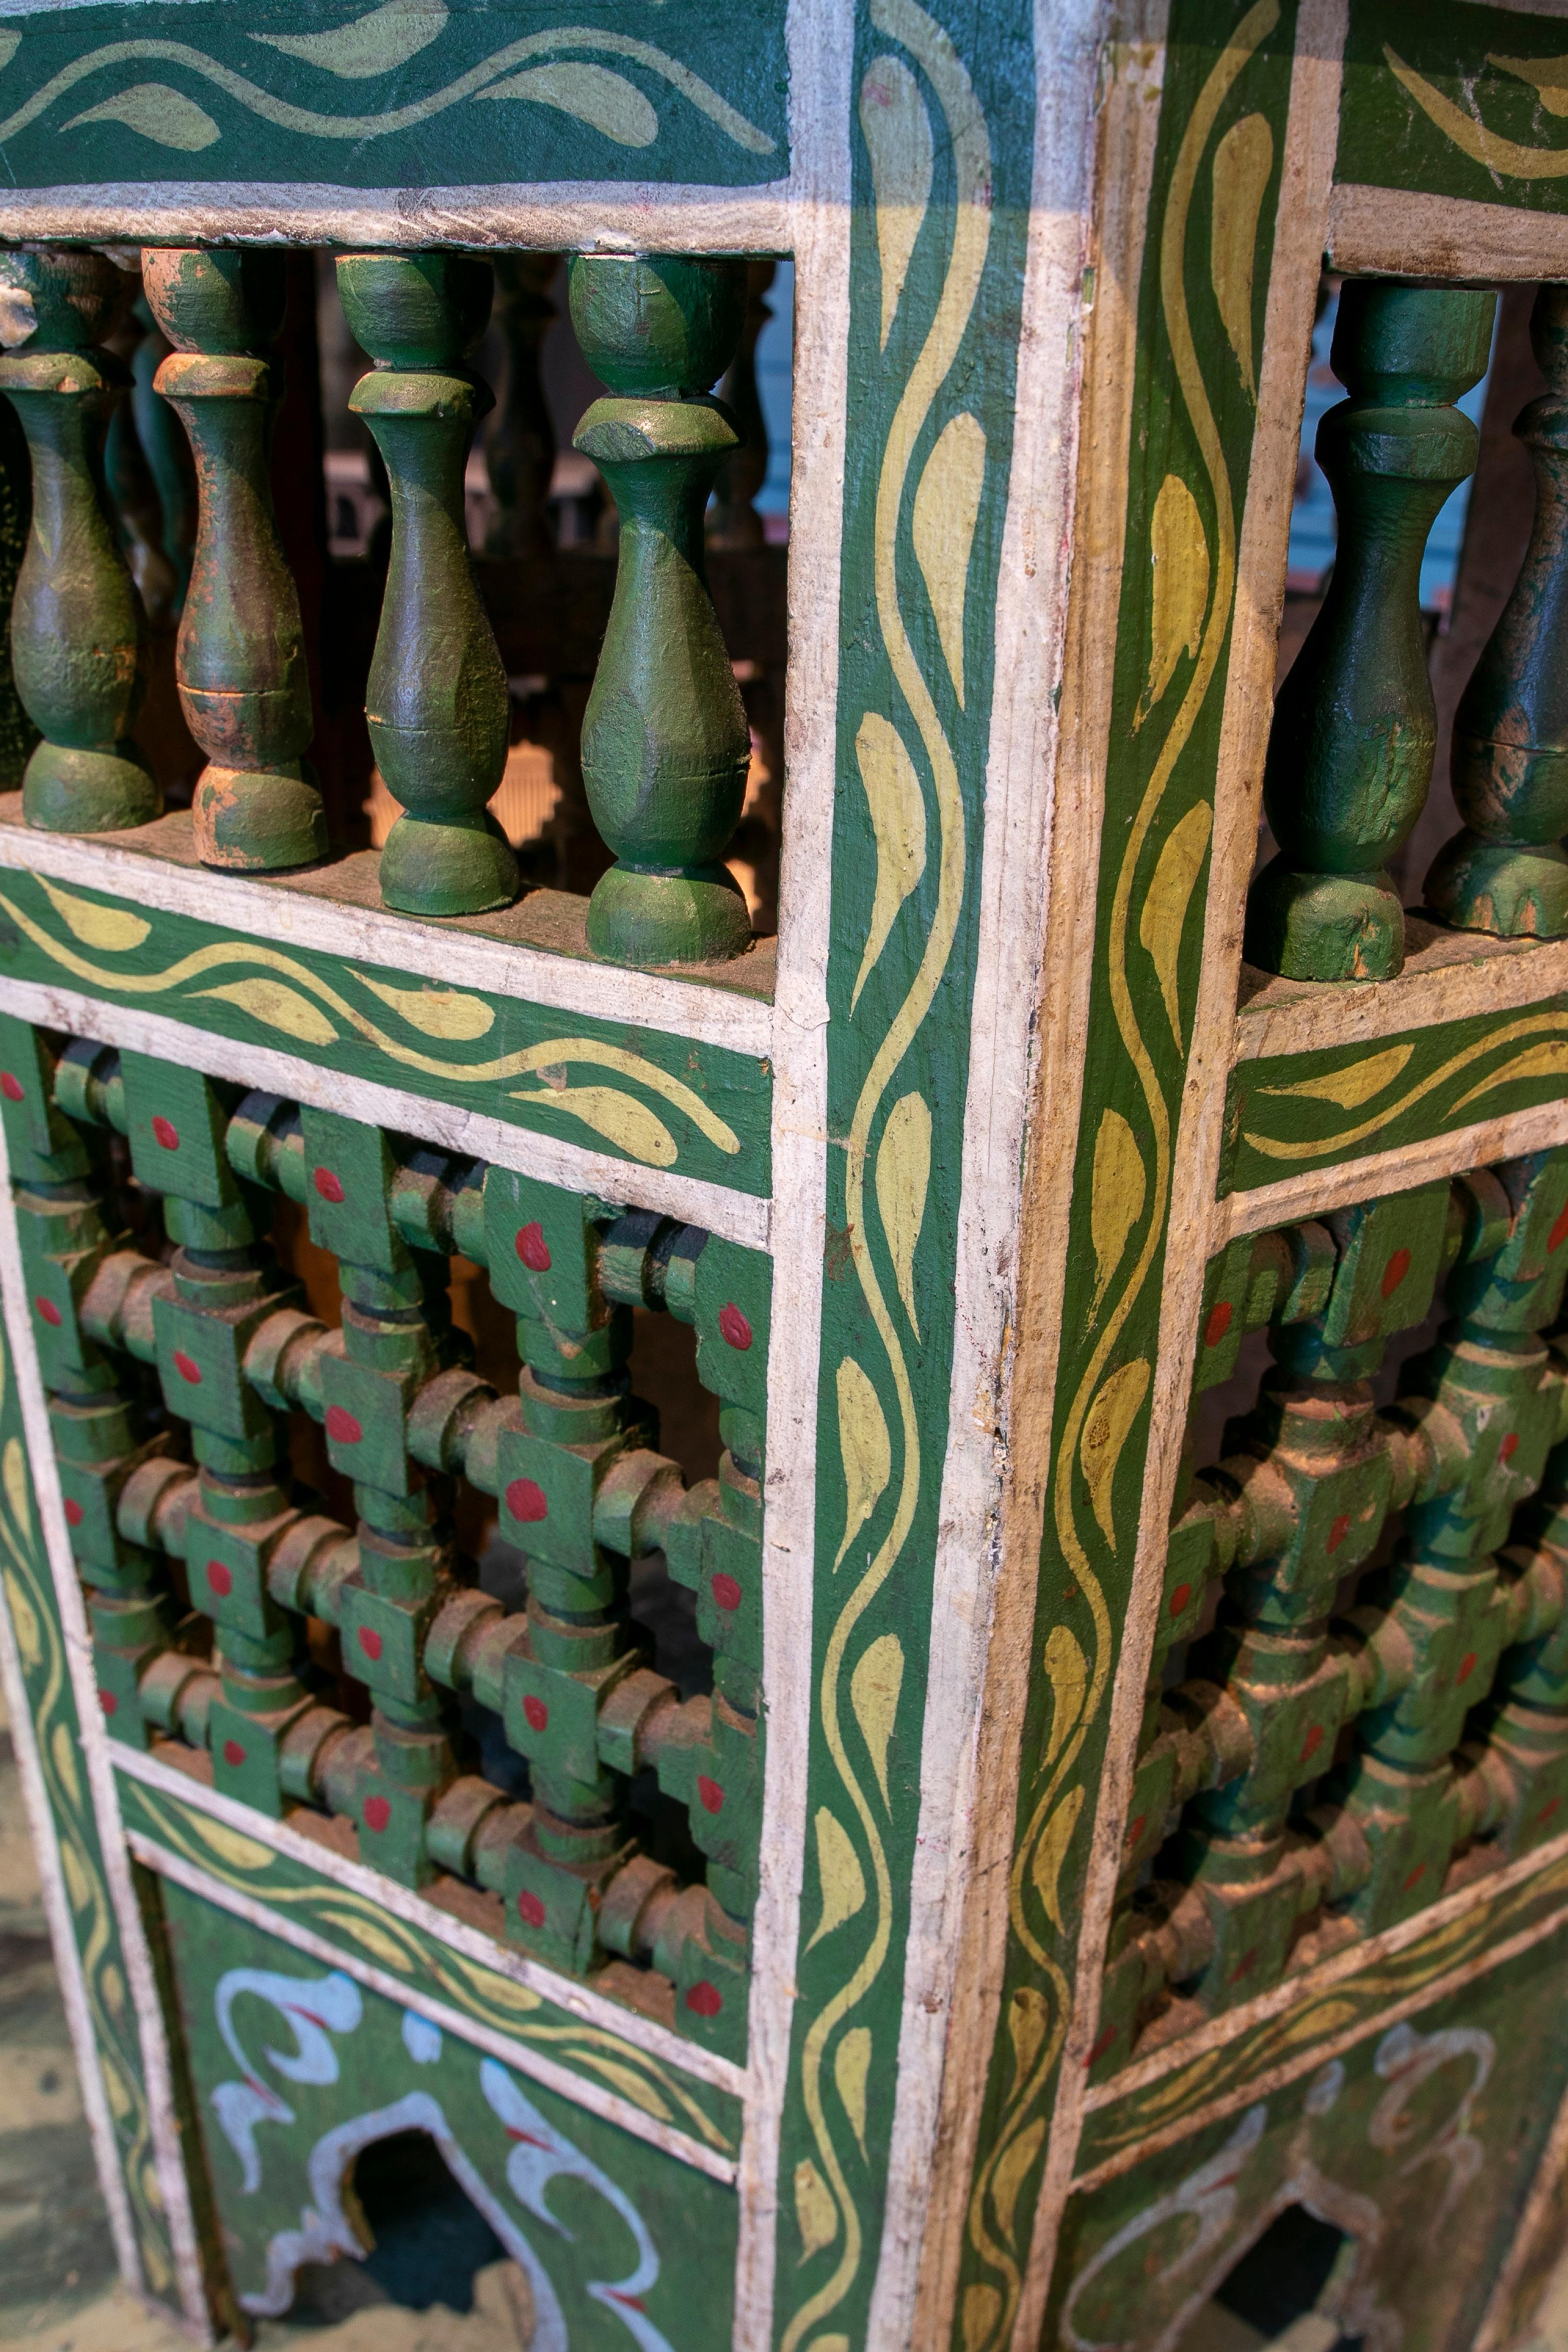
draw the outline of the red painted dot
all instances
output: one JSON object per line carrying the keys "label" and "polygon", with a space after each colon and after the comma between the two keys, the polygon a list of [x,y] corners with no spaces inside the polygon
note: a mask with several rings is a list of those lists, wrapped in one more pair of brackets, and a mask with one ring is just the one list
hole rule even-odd
{"label": "red painted dot", "polygon": [[247,1751],[237,1740],[231,1738],[225,1741],[222,1751],[223,1759],[230,1768],[237,1768],[247,1760]]}
{"label": "red painted dot", "polygon": [[1325,1547],[1326,1552],[1331,1555],[1340,1548],[1349,1532],[1351,1526],[1351,1514],[1342,1512],[1332,1521]]}
{"label": "red painted dot", "polygon": [[1520,1440],[1517,1433],[1510,1432],[1503,1440],[1499,1450],[1499,1460],[1505,1465],[1510,1461],[1518,1449]]}
{"label": "red painted dot", "polygon": [[1124,1843],[1130,1849],[1134,1849],[1138,1845],[1147,1822],[1147,1815],[1143,1814],[1134,1818],[1128,1825],[1124,1837]]}
{"label": "red painted dot", "polygon": [[724,1801],[724,1791],[721,1786],[707,1776],[699,1775],[696,1783],[698,1795],[705,1811],[711,1814],[717,1814],[722,1808]]}
{"label": "red painted dot", "polygon": [[1408,1272],[1411,1262],[1411,1251],[1406,1247],[1401,1247],[1394,1252],[1386,1264],[1380,1286],[1382,1297],[1390,1298],[1402,1284]]}
{"label": "red painted dot", "polygon": [[722,2000],[716,1987],[708,1979],[700,1979],[688,1990],[685,1998],[687,2008],[701,2018],[712,2018],[719,2014],[722,2007]]}
{"label": "red painted dot", "polygon": [[374,1832],[384,1832],[390,1822],[392,1810],[390,1802],[384,1796],[376,1795],[368,1799],[364,1804],[363,1816],[366,1828]]}
{"label": "red painted dot", "polygon": [[84,1516],[82,1506],[73,1497],[67,1497],[64,1501],[64,1513],[68,1525],[74,1528],[81,1525]]}
{"label": "red painted dot", "polygon": [[742,1588],[734,1578],[723,1571],[713,1574],[710,1583],[710,1591],[715,1603],[722,1612],[732,1612],[740,1608],[742,1597]]}
{"label": "red painted dot", "polygon": [[1426,1866],[1425,1863],[1417,1863],[1402,1882],[1401,1892],[1410,1892],[1426,1874]]}
{"label": "red painted dot", "polygon": [[514,1519],[522,1523],[538,1523],[548,1517],[548,1501],[542,1490],[535,1481],[525,1477],[512,1480],[506,1488],[506,1501],[508,1508]]}
{"label": "red painted dot", "polygon": [[748,1350],[752,1343],[752,1330],[748,1319],[733,1302],[726,1304],[721,1310],[718,1319],[721,1335],[731,1347],[741,1351]]}
{"label": "red painted dot", "polygon": [[1253,1948],[1245,1954],[1231,1973],[1229,1981],[1233,1983],[1239,1981],[1251,1972],[1258,1961],[1258,1954],[1257,1948]]}
{"label": "red painted dot", "polygon": [[1087,2054],[1083,2063],[1086,2070],[1091,2067],[1107,2053],[1116,2041],[1119,2030],[1118,2024],[1113,2021],[1099,2036]]}
{"label": "red painted dot", "polygon": [[541,1223],[535,1220],[518,1231],[514,1244],[517,1255],[523,1265],[535,1273],[550,1271],[552,1262]]}
{"label": "red painted dot", "polygon": [[1322,1744],[1324,1734],[1321,1725],[1313,1724],[1308,1729],[1299,1760],[1302,1763],[1308,1762]]}
{"label": "red painted dot", "polygon": [[1460,1686],[1468,1679],[1478,1664],[1478,1654],[1472,1651],[1466,1654],[1460,1664],[1456,1675],[1456,1687]]}
{"label": "red painted dot", "polygon": [[220,1597],[226,1597],[231,1592],[233,1581],[231,1571],[224,1563],[211,1559],[206,1565],[206,1576],[210,1590]]}
{"label": "red painted dot", "polygon": [[1552,1817],[1559,1810],[1562,1801],[1560,1797],[1553,1796],[1536,1816],[1537,1822],[1543,1822]]}
{"label": "red painted dot", "polygon": [[[1549,1234],[1547,1244],[1548,1255],[1554,1254],[1568,1234],[1568,1204],[1560,1213]],[[0,1077],[0,1087],[4,1087],[5,1081]]]}
{"label": "red painted dot", "polygon": [[[0,1072],[0,1093],[8,1100],[15,1103],[24,1099],[24,1088],[14,1074],[9,1071]],[[1568,1218],[1568,1210],[1563,1214]]]}
{"label": "red painted dot", "polygon": [[315,1191],[321,1199],[335,1205],[344,1200],[344,1189],[339,1177],[328,1168],[319,1167],[314,1170],[312,1180]]}
{"label": "red painted dot", "polygon": [[371,1627],[361,1626],[358,1630],[357,1636],[359,1646],[365,1656],[374,1663],[382,1658],[384,1645],[381,1634]]}
{"label": "red painted dot", "polygon": [[537,1929],[544,1925],[546,1914],[544,1906],[538,1895],[525,1889],[518,1897],[517,1909],[520,1916],[525,1925]]}
{"label": "red painted dot", "polygon": [[118,1711],[118,1700],[114,1693],[100,1688],[99,1695],[100,1704],[105,1717],[112,1717]]}
{"label": "red painted dot", "polygon": [[50,1300],[41,1295],[37,1295],[34,1301],[36,1309],[40,1318],[51,1328],[60,1328],[62,1318],[59,1308]]}
{"label": "red painted dot", "polygon": [[537,1734],[543,1734],[549,1720],[549,1709],[545,1703],[533,1695],[525,1697],[523,1704],[524,1717],[530,1727]]}
{"label": "red painted dot", "polygon": [[1190,1582],[1182,1582],[1171,1594],[1169,1603],[1169,1612],[1173,1618],[1180,1617],[1191,1599],[1192,1588]]}
{"label": "red painted dot", "polygon": [[175,1350],[173,1359],[175,1370],[184,1381],[193,1386],[201,1384],[203,1376],[201,1370],[190,1356],[183,1351]]}
{"label": "red painted dot", "polygon": [[1217,1345],[1226,1336],[1233,1319],[1233,1310],[1229,1302],[1220,1301],[1213,1307],[1205,1324],[1205,1345],[1211,1348]]}
{"label": "red painted dot", "polygon": [[363,1426],[354,1415],[340,1405],[332,1404],[328,1407],[324,1420],[325,1430],[329,1438],[342,1444],[355,1444],[362,1441],[363,1434]]}
{"label": "red painted dot", "polygon": [[170,1120],[160,1115],[152,1119],[152,1131],[155,1139],[162,1148],[167,1150],[174,1150],[179,1148],[180,1139],[178,1131]]}

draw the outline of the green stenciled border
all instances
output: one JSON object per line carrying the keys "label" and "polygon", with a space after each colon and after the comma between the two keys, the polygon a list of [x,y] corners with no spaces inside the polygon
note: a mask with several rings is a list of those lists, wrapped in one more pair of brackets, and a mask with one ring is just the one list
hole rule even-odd
{"label": "green stenciled border", "polygon": [[[1335,177],[1343,183],[1440,194],[1542,213],[1568,210],[1568,125],[1542,104],[1538,86],[1526,76],[1491,62],[1500,57],[1518,66],[1540,58],[1560,63],[1568,49],[1568,29],[1561,18],[1438,0],[1351,0]],[[1566,69],[1541,77],[1549,86],[1568,80]]]}
{"label": "green stenciled border", "polygon": [[741,2132],[741,2102],[723,2089],[684,2073],[605,2028],[585,2022],[532,1989],[450,1947],[384,1905],[341,1885],[210,1815],[121,1771],[116,1775],[126,1831],[142,1833],[223,1885],[253,1897],[342,1950],[347,1966],[355,1957],[497,2032],[505,2033],[579,2076],[584,2104],[592,2106],[595,2092],[610,2091],[656,2121],[728,2158],[738,2154]]}
{"label": "green stenciled border", "polygon": [[152,2117],[124,1955],[106,1875],[103,1853],[81,1750],[80,1726],[68,1669],[65,1637],[40,1529],[15,1373],[4,1328],[0,1324],[0,1594],[21,1669],[111,2126],[146,2285],[159,2297],[176,2297],[175,2260],[156,2168]]}
{"label": "green stenciled border", "polygon": [[1242,1061],[1229,1080],[1221,1192],[1247,1192],[1308,1170],[1383,1152],[1562,1098],[1568,1077],[1568,993],[1517,1011],[1487,1013],[1363,1044]]}
{"label": "green stenciled border", "polygon": [[[963,1101],[974,969],[999,547],[1006,502],[1034,129],[1035,67],[1028,13],[870,0],[857,23],[847,424],[827,1049],[827,1233],[824,1283],[806,1862],[781,2156],[781,2209],[775,2324],[782,2352],[836,2352],[863,2339],[886,2197],[915,1843],[938,1509],[947,1438]],[[930,154],[929,198],[911,206],[911,167]]]}
{"label": "green stenciled border", "polygon": [[725,0],[685,0],[668,21],[633,0],[577,0],[553,10],[510,0],[438,0],[400,17],[370,0],[257,0],[242,10],[229,1],[72,8],[0,17],[0,154],[13,188],[156,182],[306,184],[353,189],[458,188],[511,183],[626,181],[742,186],[787,177],[785,0],[750,0],[742,39]]}
{"label": "green stenciled border", "polygon": [[[1109,741],[1093,968],[1052,1431],[1052,1456],[1009,1896],[1010,1928],[1001,2014],[983,2106],[980,2162],[970,2189],[954,2341],[963,2352],[1002,2352],[1015,2324],[1044,2161],[1053,2086],[1071,2013],[1079,1928],[1120,1639],[1133,1568],[1156,1351],[1173,1144],[1195,992],[1215,779],[1280,167],[1291,75],[1294,11],[1289,0],[1176,0],[1168,25],[1162,110],[1138,313],[1130,488]],[[1222,310],[1210,231],[1216,156],[1234,181],[1250,174],[1259,222],[1249,278],[1227,278]],[[1173,568],[1206,585],[1200,612],[1174,613],[1159,596]]]}
{"label": "green stenciled border", "polygon": [[166,1016],[246,1044],[265,1044],[323,1068],[478,1112],[514,1128],[764,1198],[771,1183],[771,1064],[726,1048],[465,988],[441,988],[362,958],[342,958],[292,943],[283,947],[226,928],[14,868],[0,871],[0,977],[81,990],[105,1001]]}

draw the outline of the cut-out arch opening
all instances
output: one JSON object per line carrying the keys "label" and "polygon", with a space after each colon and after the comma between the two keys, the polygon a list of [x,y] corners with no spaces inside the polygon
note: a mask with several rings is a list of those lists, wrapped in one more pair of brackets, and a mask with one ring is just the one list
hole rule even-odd
{"label": "cut-out arch opening", "polygon": [[1337,2315],[1356,2259],[1357,2242],[1298,2202],[1281,2211],[1237,2260],[1184,2332],[1182,2352],[1361,2352],[1362,2338],[1344,2333]]}
{"label": "cut-out arch opening", "polygon": [[365,2249],[363,2260],[300,2266],[289,2320],[331,2324],[368,2305],[393,2305],[422,2312],[438,2305],[461,2315],[474,2309],[476,2274],[507,2257],[506,2249],[449,2169],[430,2133],[415,2128],[392,2134],[366,2144],[355,2158],[342,2200]]}

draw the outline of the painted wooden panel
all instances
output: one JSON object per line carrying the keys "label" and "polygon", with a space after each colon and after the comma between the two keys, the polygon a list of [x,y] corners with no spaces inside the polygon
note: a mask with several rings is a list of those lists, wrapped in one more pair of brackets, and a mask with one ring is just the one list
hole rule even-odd
{"label": "painted wooden panel", "polygon": [[784,0],[752,0],[742,41],[722,0],[696,0],[668,24],[621,0],[551,12],[500,0],[377,5],[348,15],[329,0],[271,0],[240,12],[223,0],[148,3],[129,17],[123,5],[37,10],[0,19],[0,143],[11,185],[36,188],[99,183],[302,184],[362,189],[458,187],[510,183],[628,181],[739,186],[788,176]]}
{"label": "painted wooden panel", "polygon": [[1416,10],[1398,0],[1352,0],[1336,176],[1341,182],[1459,197],[1528,210],[1559,212],[1568,209],[1568,142],[1561,123],[1568,100],[1568,45],[1561,20],[1546,14],[1458,5],[1458,0],[1427,0]]}

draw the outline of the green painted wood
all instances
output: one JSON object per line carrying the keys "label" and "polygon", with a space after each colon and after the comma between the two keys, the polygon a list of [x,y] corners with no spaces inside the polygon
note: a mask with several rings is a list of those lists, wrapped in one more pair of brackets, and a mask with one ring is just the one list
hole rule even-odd
{"label": "green painted wood", "polygon": [[678,1035],[578,1016],[515,997],[438,987],[413,974],[291,945],[287,950],[184,915],[140,911],[137,900],[62,887],[32,874],[0,872],[0,973],[86,989],[107,1002],[147,1009],[240,1042],[267,1043],[321,1067],[395,1087],[428,1101],[464,1105],[508,1124],[609,1153],[628,1166],[666,1168],[765,1198],[771,1188],[771,1064]]}
{"label": "green painted wood", "polygon": [[[257,2318],[287,2311],[300,2263],[363,2258],[364,2246],[341,2199],[359,2149],[403,2131],[426,2131],[526,2278],[539,2332],[576,2352],[729,2352],[738,2206],[732,2191],[422,2015],[417,1994],[405,2006],[167,1882],[162,1887],[178,1999],[230,2276],[241,2310]],[[306,2063],[288,2063],[295,2044]]]}
{"label": "green painted wood", "polygon": [[428,190],[558,181],[743,186],[789,175],[784,0],[752,0],[741,40],[726,0],[690,0],[678,23],[650,22],[639,0],[609,0],[591,11],[529,6],[524,0],[345,11],[335,0],[263,0],[239,13],[229,0],[149,0],[129,23],[120,5],[0,16],[0,141],[10,184],[23,188],[175,180],[187,184]]}
{"label": "green painted wood", "polygon": [[1535,11],[1490,6],[1479,10],[1459,0],[1425,0],[1418,10],[1403,0],[1353,0],[1349,14],[1335,176],[1341,182],[1451,196],[1525,212],[1559,213],[1568,207],[1568,140],[1550,96],[1562,87],[1564,38],[1561,24]]}
{"label": "green painted wood", "polygon": [[1455,927],[1513,936],[1559,937],[1568,930],[1568,858],[1560,838],[1568,828],[1568,682],[1562,675],[1561,648],[1568,621],[1568,293],[1548,287],[1538,297],[1531,320],[1531,344],[1550,390],[1528,405],[1514,427],[1533,460],[1538,491],[1532,531],[1515,587],[1463,695],[1454,721],[1453,788],[1464,829],[1441,850],[1426,880],[1426,903]]}
{"label": "green painted wood", "polygon": [[279,543],[269,478],[268,439],[281,388],[266,355],[281,324],[285,291],[283,258],[276,253],[148,249],[143,259],[143,281],[152,313],[173,346],[153,384],[184,422],[194,455],[198,499],[196,536],[177,641],[176,673],[185,722],[209,761],[194,787],[193,823],[199,856],[210,866],[246,871],[277,871],[313,862],[328,848],[324,804],[301,763],[314,724],[299,598]]}
{"label": "green painted wood", "polygon": [[1304,981],[1378,980],[1398,973],[1404,960],[1404,912],[1384,866],[1411,832],[1426,801],[1437,728],[1419,604],[1419,569],[1428,530],[1452,489],[1472,471],[1479,442],[1475,425],[1449,404],[1479,379],[1488,363],[1496,296],[1355,281],[1342,291],[1331,363],[1352,396],[1323,416],[1315,450],[1333,489],[1340,526],[1336,559],[1324,604],[1277,698],[1264,788],[1265,809],[1280,853],[1254,883],[1248,900],[1245,953],[1256,966]]}
{"label": "green painted wood", "polygon": [[[28,541],[31,512],[30,467],[26,438],[17,412],[8,402],[0,401],[0,627],[8,644],[16,587]],[[22,704],[9,661],[0,665],[0,784],[11,791],[21,785],[28,758],[39,734]]]}
{"label": "green painted wood", "polygon": [[704,515],[720,467],[741,443],[733,418],[706,393],[732,359],[744,320],[745,268],[728,261],[577,257],[570,272],[572,316],[585,359],[612,394],[586,411],[573,441],[602,471],[621,518],[615,598],[583,725],[583,776],[595,823],[617,862],[595,885],[588,914],[589,944],[609,958],[644,966],[718,961],[745,952],[752,939],[743,893],[720,860],[741,814],[750,758],[750,730],[705,578]]}
{"label": "green painted wood", "polygon": [[146,686],[146,622],[106,504],[101,459],[109,418],[129,374],[98,340],[110,329],[130,291],[122,273],[96,253],[38,248],[0,255],[0,271],[25,348],[0,356],[0,386],[21,418],[32,463],[32,517],[11,614],[11,655],[16,687],[29,717],[44,735],[27,761],[23,802],[28,823],[53,831],[102,833],[144,823],[160,813],[161,794],[131,734]]}
{"label": "green painted wood", "polygon": [[392,500],[392,541],[381,620],[369,677],[366,718],[377,766],[402,811],[382,850],[381,889],[385,903],[403,911],[435,916],[473,913],[509,903],[519,887],[516,859],[487,804],[500,783],[506,761],[510,711],[505,673],[475,582],[467,542],[463,479],[474,426],[489,404],[489,391],[463,369],[488,320],[492,286],[488,264],[451,254],[340,257],[337,280],[351,330],[377,363],[351,394],[350,409],[365,419],[387,467]]}

